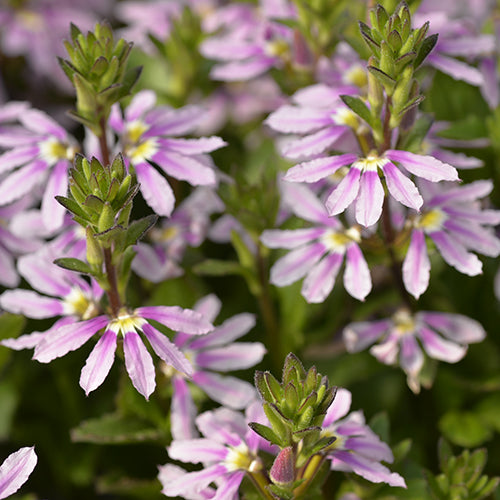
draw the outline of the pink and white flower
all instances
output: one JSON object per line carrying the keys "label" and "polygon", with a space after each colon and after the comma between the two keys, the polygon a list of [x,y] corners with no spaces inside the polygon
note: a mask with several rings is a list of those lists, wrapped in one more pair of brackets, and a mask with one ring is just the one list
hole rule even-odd
{"label": "pink and white flower", "polygon": [[343,212],[355,201],[356,205],[356,221],[363,226],[370,226],[376,223],[381,216],[385,194],[380,174],[382,173],[388,190],[391,196],[404,205],[419,211],[423,203],[423,199],[413,181],[402,173],[395,163],[411,174],[433,182],[458,180],[457,170],[452,166],[442,162],[431,156],[420,155],[402,150],[386,150],[382,156],[371,155],[365,158],[359,158],[354,154],[345,154],[320,158],[298,164],[287,171],[284,180],[292,182],[301,182],[312,183],[325,178],[335,173],[344,167],[350,166],[345,176],[335,189],[330,193],[325,202],[329,215],[337,215]]}
{"label": "pink and white flower", "polygon": [[[261,361],[266,351],[264,346],[259,342],[233,342],[247,333],[255,324],[255,317],[248,313],[242,313],[228,319],[205,336],[196,338],[179,331],[173,341],[179,349],[191,362],[194,370],[190,378],[186,379],[185,375],[167,368],[166,372],[171,375],[174,392],[171,410],[172,436],[176,439],[186,439],[194,437],[195,431],[190,423],[194,419],[195,409],[189,387],[191,383],[199,387],[213,400],[231,409],[244,409],[257,396],[253,385],[236,377],[219,373],[246,369],[254,366]],[[193,309],[202,315],[208,321],[213,323],[221,307],[221,301],[214,295],[209,295],[197,302]]]}
{"label": "pink and white flower", "polygon": [[385,443],[366,425],[364,416],[362,411],[355,411],[348,414],[351,405],[352,395],[347,389],[339,388],[332,404],[327,411],[322,427],[322,436],[336,436],[335,440],[326,451],[327,457],[330,461],[331,470],[354,472],[369,481],[376,483],[384,482],[394,487],[406,487],[405,481],[399,474],[391,472],[381,461],[392,463],[394,459],[390,447]]}
{"label": "pink and white flower", "polygon": [[301,292],[307,301],[314,303],[323,302],[332,290],[338,273],[345,258],[344,285],[348,293],[359,300],[364,300],[370,291],[372,286],[369,268],[359,246],[362,237],[360,229],[357,225],[346,229],[336,217],[329,217],[324,206],[307,187],[299,185],[283,186],[283,202],[299,217],[313,223],[314,227],[290,230],[265,230],[261,236],[261,241],[270,248],[286,248],[292,251],[278,260],[271,269],[271,283],[280,286],[285,286],[305,277]]}
{"label": "pink and white flower", "polygon": [[428,288],[430,274],[430,262],[427,250],[426,237],[432,240],[445,261],[459,271],[470,276],[474,276],[482,273],[482,263],[472,251],[492,257],[500,256],[500,241],[492,228],[500,223],[500,210],[482,209],[479,199],[489,195],[493,188],[493,182],[486,180],[481,180],[461,186],[455,184],[439,185],[420,182],[425,201],[420,213],[411,219],[412,230],[410,245],[403,264],[403,278],[406,289],[417,298]]}
{"label": "pink and white flower", "polygon": [[463,315],[447,313],[422,311],[413,314],[405,309],[401,309],[388,319],[350,323],[343,331],[344,341],[348,352],[357,352],[371,346],[370,351],[380,362],[390,365],[399,364],[407,376],[408,385],[412,391],[418,393],[420,389],[419,375],[424,363],[424,352],[431,358],[455,364],[465,356],[468,344],[480,342],[485,338],[486,333],[480,324],[476,321]]}
{"label": "pink and white flower", "polygon": [[177,109],[166,106],[156,106],[156,96],[153,91],[145,90],[136,94],[122,114],[117,104],[111,109],[110,126],[120,137],[120,146],[124,157],[133,168],[137,176],[144,199],[159,215],[170,216],[174,208],[175,198],[173,191],[167,180],[151,163],[157,165],[164,174],[197,186],[202,185],[214,186],[217,181],[211,158],[206,154],[225,145],[223,140],[216,136],[201,138],[185,139],[180,136],[194,131],[202,119],[203,110],[197,106],[192,105]]}

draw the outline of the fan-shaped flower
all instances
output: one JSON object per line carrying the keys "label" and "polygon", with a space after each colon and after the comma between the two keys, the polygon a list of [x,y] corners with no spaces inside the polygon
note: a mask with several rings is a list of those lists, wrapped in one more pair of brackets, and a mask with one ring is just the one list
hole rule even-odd
{"label": "fan-shaped flower", "polygon": [[117,105],[112,108],[109,125],[120,135],[120,143],[124,157],[134,168],[145,200],[159,215],[170,216],[174,207],[175,198],[172,189],[164,176],[159,173],[150,162],[158,166],[166,174],[180,180],[185,180],[194,185],[216,185],[216,175],[211,163],[210,157],[206,154],[223,146],[225,142],[218,137],[187,139],[177,137],[194,131],[201,120],[203,112],[198,106],[186,106],[177,110],[164,106],[156,106],[156,96],[153,91],[145,90],[136,94],[122,115]]}
{"label": "fan-shaped flower", "polygon": [[397,364],[399,359],[399,364],[406,374],[409,387],[413,392],[419,392],[420,388],[419,375],[424,363],[423,349],[429,357],[452,363],[458,362],[465,356],[468,344],[480,342],[485,338],[485,332],[479,323],[463,315],[446,313],[421,311],[413,315],[405,309],[401,309],[388,319],[350,323],[344,330],[343,334],[346,347],[349,352],[357,352],[371,346],[370,351],[380,362],[391,365]]}
{"label": "fan-shaped flower", "polygon": [[335,217],[329,217],[324,206],[308,188],[298,185],[283,186],[283,202],[298,216],[315,224],[313,227],[293,230],[267,230],[262,233],[261,240],[267,247],[292,249],[293,250],[277,261],[271,269],[271,283],[280,286],[286,286],[306,276],[302,288],[302,294],[308,302],[322,302],[330,294],[345,256],[346,263],[344,275],[344,285],[349,294],[363,301],[370,291],[372,285],[369,269],[358,244],[361,240],[361,230],[357,227],[345,228]]}

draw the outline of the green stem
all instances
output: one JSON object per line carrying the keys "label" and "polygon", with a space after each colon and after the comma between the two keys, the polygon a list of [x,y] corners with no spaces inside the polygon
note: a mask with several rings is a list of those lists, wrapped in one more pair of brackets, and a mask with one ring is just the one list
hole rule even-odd
{"label": "green stem", "polygon": [[279,371],[282,367],[284,354],[283,349],[281,332],[274,308],[271,296],[268,278],[268,268],[266,260],[262,254],[260,245],[258,243],[256,260],[257,268],[261,290],[257,298],[263,319],[267,335],[267,342],[272,360],[273,367]]}
{"label": "green stem", "polygon": [[109,285],[106,291],[108,296],[111,311],[114,317],[117,317],[122,306],[118,290],[116,272],[115,266],[112,262],[112,254],[110,248],[104,248],[103,251],[104,255],[104,259],[105,271],[107,276],[108,284]]}
{"label": "green stem", "polygon": [[268,491],[266,487],[270,484],[267,478],[262,471],[257,472],[247,472],[257,490],[261,495],[263,499],[268,500],[275,500],[272,494]]}

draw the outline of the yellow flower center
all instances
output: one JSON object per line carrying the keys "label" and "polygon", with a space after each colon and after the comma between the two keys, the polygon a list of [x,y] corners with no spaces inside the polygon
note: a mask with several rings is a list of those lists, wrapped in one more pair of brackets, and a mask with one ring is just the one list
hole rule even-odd
{"label": "yellow flower center", "polygon": [[356,227],[352,227],[347,230],[343,231],[329,231],[322,237],[322,241],[331,253],[344,253],[346,248],[348,244],[352,243],[353,241],[359,243],[361,240],[361,235],[359,229]]}
{"label": "yellow flower center", "polygon": [[380,168],[381,169],[384,165],[388,163],[389,160],[374,155],[370,155],[367,157],[359,160],[353,163],[355,167],[362,171],[376,171]]}
{"label": "yellow flower center", "polygon": [[179,233],[179,228],[173,225],[160,229],[155,229],[151,231],[151,239],[156,242],[167,242],[171,241],[176,238]]}
{"label": "yellow flower center", "polygon": [[262,465],[259,458],[249,451],[249,450],[245,443],[241,443],[236,447],[231,447],[225,461],[229,471],[241,470],[253,472],[256,472],[262,468]]}
{"label": "yellow flower center", "polygon": [[117,334],[125,335],[127,332],[141,330],[142,326],[148,322],[140,317],[134,315],[123,309],[118,316],[109,323],[107,329],[111,330]]}
{"label": "yellow flower center", "polygon": [[357,115],[349,109],[343,108],[336,111],[332,116],[334,123],[338,125],[345,125],[357,131],[360,125],[360,121]]}
{"label": "yellow flower center", "polygon": [[446,219],[446,216],[444,212],[438,209],[433,209],[423,214],[417,219],[416,226],[430,232],[436,231],[442,228],[443,223]]}
{"label": "yellow flower center", "polygon": [[43,158],[47,161],[51,163],[55,163],[61,159],[65,159],[72,162],[77,151],[77,149],[75,146],[62,143],[54,138],[50,138],[40,144],[40,153]]}
{"label": "yellow flower center", "polygon": [[91,319],[99,314],[99,309],[97,305],[88,294],[84,293],[80,288],[74,287],[64,299],[64,313],[70,315],[74,315],[84,320]]}
{"label": "yellow flower center", "polygon": [[157,152],[158,148],[155,138],[152,138],[141,140],[142,136],[150,127],[141,120],[135,120],[127,125],[126,129],[124,150],[126,155],[135,163],[142,161],[150,157]]}
{"label": "yellow flower center", "polygon": [[405,309],[401,309],[394,314],[392,318],[395,324],[395,331],[398,335],[402,337],[411,334],[415,331],[415,322],[409,311]]}
{"label": "yellow flower center", "polygon": [[265,49],[266,54],[273,57],[279,57],[283,59],[287,58],[289,54],[289,47],[288,43],[284,40],[277,39],[269,42],[266,44]]}

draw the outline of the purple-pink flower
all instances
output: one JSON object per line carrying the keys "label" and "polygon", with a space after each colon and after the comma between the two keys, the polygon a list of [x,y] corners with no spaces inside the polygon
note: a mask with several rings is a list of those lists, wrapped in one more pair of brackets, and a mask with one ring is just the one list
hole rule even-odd
{"label": "purple-pink flower", "polygon": [[[230,375],[222,375],[218,372],[227,372],[246,369],[254,366],[261,361],[266,351],[264,345],[259,342],[234,342],[245,334],[255,325],[255,317],[247,312],[226,319],[221,325],[215,327],[213,331],[202,337],[194,337],[179,331],[173,342],[192,364],[194,371],[188,380],[183,373],[173,372],[168,366],[165,372],[171,375],[174,392],[172,399],[171,416],[172,434],[175,439],[185,439],[194,437],[194,428],[190,425],[196,413],[189,386],[191,383],[199,387],[214,401],[233,409],[244,409],[256,396],[256,391],[252,384]],[[213,323],[221,308],[221,301],[214,295],[209,295],[197,302],[193,309],[202,315],[208,321]]]}
{"label": "purple-pink flower", "polygon": [[445,261],[462,273],[472,276],[482,273],[482,263],[472,251],[492,257],[500,256],[500,241],[492,228],[500,223],[500,210],[482,209],[479,199],[488,195],[493,190],[493,183],[485,179],[462,186],[454,184],[440,185],[420,182],[421,190],[424,195],[424,203],[419,214],[410,219],[412,228],[411,241],[403,265],[403,278],[406,289],[417,298],[427,289],[430,276],[430,262],[427,249],[426,237],[430,238]]}
{"label": "purple-pink flower", "polygon": [[173,459],[188,463],[202,463],[204,468],[198,471],[186,473],[181,472],[175,479],[170,469],[168,477],[169,481],[164,481],[162,493],[169,497],[200,498],[208,498],[203,496],[195,497],[194,493],[206,492],[211,483],[216,483],[216,492],[213,498],[221,499],[231,499],[236,496],[240,485],[247,471],[259,471],[264,467],[257,453],[262,446],[269,452],[269,446],[248,426],[248,422],[261,421],[263,412],[260,403],[254,403],[246,410],[246,416],[239,412],[223,407],[216,410],[203,413],[196,418],[196,425],[204,437],[195,439],[179,440],[174,440],[168,448],[169,456]]}
{"label": "purple-pink flower", "polygon": [[24,484],[35,467],[37,462],[37,456],[34,450],[34,447],[24,447],[13,453],[7,457],[0,467],[0,499],[4,499],[13,494]]}
{"label": "purple-pink flower", "polygon": [[55,199],[55,195],[66,195],[68,184],[68,170],[72,163],[77,147],[76,141],[68,134],[66,130],[45,113],[35,109],[27,109],[15,117],[17,123],[0,128],[0,146],[8,150],[0,155],[0,175],[4,174],[0,181],[0,205],[5,205],[20,199],[31,194],[36,187],[43,186],[41,209],[43,223],[49,231],[61,228],[66,210]]}
{"label": "purple-pink flower", "polygon": [[349,294],[363,301],[370,291],[372,286],[369,268],[360,249],[361,234],[360,227],[354,226],[346,229],[336,217],[329,217],[324,206],[309,189],[303,185],[283,185],[283,201],[297,216],[315,224],[311,227],[289,230],[265,230],[261,236],[261,241],[270,248],[284,248],[292,250],[280,259],[272,266],[270,282],[278,286],[285,286],[305,277],[301,292],[308,302],[316,303],[324,301],[333,288],[336,279],[345,257],[344,285]]}
{"label": "purple-pink flower", "polygon": [[458,362],[465,356],[468,344],[480,342],[485,338],[486,333],[480,324],[476,321],[463,315],[447,313],[422,311],[413,314],[405,309],[400,309],[391,318],[381,320],[350,323],[343,331],[344,341],[348,352],[357,352],[371,346],[370,351],[380,362],[390,365],[399,364],[407,376],[408,385],[413,392],[420,392],[419,376],[424,363],[424,351],[431,358],[452,363]]}
{"label": "purple-pink flower", "polygon": [[326,455],[330,462],[331,470],[353,472],[370,481],[376,483],[385,482],[391,486],[406,487],[405,481],[399,474],[391,472],[381,461],[392,463],[394,459],[390,448],[366,425],[363,413],[359,411],[348,413],[351,405],[352,395],[347,389],[339,388],[332,404],[328,410],[322,425],[322,436],[336,436],[335,440],[326,451]]}
{"label": "purple-pink flower", "polygon": [[313,183],[333,174],[343,167],[350,166],[345,176],[335,189],[330,193],[325,202],[329,215],[336,215],[342,213],[354,202],[356,203],[356,221],[363,226],[370,226],[376,223],[381,216],[385,194],[380,176],[382,172],[389,194],[402,204],[418,211],[423,204],[423,200],[417,188],[411,179],[404,175],[396,163],[410,174],[435,182],[446,180],[458,180],[458,174],[455,168],[432,157],[399,150],[386,150],[382,156],[371,155],[365,158],[359,158],[354,154],[344,154],[336,156],[319,158],[299,164],[289,169],[284,178],[288,181]]}
{"label": "purple-pink flower", "polygon": [[133,168],[137,176],[141,191],[146,201],[158,215],[170,216],[174,208],[175,199],[173,191],[167,180],[152,164],[158,166],[163,173],[174,178],[186,181],[193,185],[216,185],[216,174],[211,159],[207,154],[225,145],[224,141],[217,136],[188,139],[178,137],[194,131],[202,119],[203,111],[197,106],[191,105],[176,109],[165,106],[156,106],[156,94],[152,91],[144,90],[137,93],[122,114],[117,104],[111,109],[110,126],[120,137],[120,147],[124,157]]}

